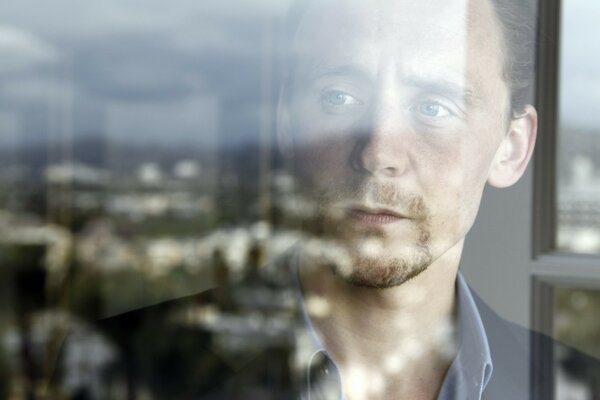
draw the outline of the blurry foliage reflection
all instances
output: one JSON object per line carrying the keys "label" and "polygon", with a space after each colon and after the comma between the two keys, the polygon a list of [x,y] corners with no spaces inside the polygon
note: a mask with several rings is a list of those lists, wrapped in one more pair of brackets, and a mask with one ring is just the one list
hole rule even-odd
{"label": "blurry foliage reflection", "polygon": [[[16,399],[58,398],[123,398],[133,391],[139,395],[167,393],[174,388],[158,386],[133,385],[131,377],[109,367],[126,355],[124,344],[133,336],[142,343],[150,343],[159,353],[144,352],[140,373],[156,377],[177,374],[185,365],[174,368],[167,359],[175,352],[186,356],[191,367],[213,362],[195,357],[200,351],[198,339],[179,335],[169,340],[157,333],[172,334],[171,329],[153,325],[125,326],[98,331],[96,321],[100,318],[216,287],[231,287],[242,281],[249,290],[235,290],[231,298],[217,298],[219,304],[230,305],[224,309],[173,312],[173,325],[193,331],[200,327],[213,335],[214,346],[221,348],[232,362],[239,363],[256,349],[271,347],[279,355],[272,368],[288,370],[297,358],[288,354],[294,323],[290,308],[294,301],[288,287],[283,290],[264,287],[256,278],[260,275],[277,286],[287,281],[289,271],[280,264],[282,258],[302,237],[297,229],[300,220],[308,221],[315,209],[293,193],[293,178],[275,169],[271,187],[273,223],[256,222],[258,210],[256,180],[240,177],[221,188],[218,206],[197,196],[193,184],[188,188],[190,195],[172,193],[173,186],[149,188],[130,184],[114,191],[79,185],[48,185],[51,218],[44,220],[42,210],[23,212],[7,209],[0,212],[0,241],[3,245],[0,257],[3,265],[0,364],[0,397]],[[330,244],[309,240],[306,247],[309,252],[337,257]],[[185,217],[172,210],[187,210],[180,201],[195,198],[202,200],[192,214]],[[176,189],[185,193],[185,184]],[[73,208],[73,199],[80,202]]]}
{"label": "blurry foliage reflection", "polygon": [[[100,398],[152,398],[148,384],[133,386],[130,375],[104,370],[109,363],[123,356],[123,341],[132,332],[156,345],[156,353],[142,353],[148,370],[159,365],[163,370],[147,371],[149,375],[174,375],[189,366],[155,362],[172,347],[188,357],[181,359],[192,365],[211,361],[194,358],[199,340],[178,336],[161,344],[156,326],[122,327],[98,332],[100,318],[210,289],[235,284],[253,273],[297,240],[296,232],[280,233],[286,211],[274,204],[269,225],[256,222],[268,218],[260,206],[262,197],[281,196],[282,191],[258,183],[262,171],[259,156],[272,150],[261,151],[257,138],[270,134],[260,115],[272,106],[276,83],[270,95],[261,87],[262,68],[276,61],[275,50],[259,51],[268,32],[265,27],[285,13],[286,2],[219,4],[191,2],[166,9],[158,4],[142,7],[131,1],[102,2],[103,11],[70,0],[42,5],[43,20],[29,12],[29,2],[3,2],[0,29],[1,79],[11,87],[0,94],[0,299],[0,399]],[[248,320],[230,318],[234,323],[264,324],[270,334],[285,330],[278,321],[254,316]],[[263,301],[251,295],[242,301]]]}
{"label": "blurry foliage reflection", "polygon": [[[600,291],[569,288],[555,288],[554,317],[554,337],[581,352],[586,353],[598,359],[600,358]],[[566,393],[570,390],[584,393],[581,398],[595,398],[600,392],[600,369],[595,369],[589,365],[581,354],[574,351],[554,355],[567,376],[565,379],[557,370],[557,393]],[[586,382],[585,387],[572,383],[569,379],[579,382]],[[577,395],[573,392],[572,397]]]}
{"label": "blurry foliage reflection", "polygon": [[555,303],[554,326],[556,336],[562,341],[597,358],[600,358],[600,291],[565,288],[555,288]]}

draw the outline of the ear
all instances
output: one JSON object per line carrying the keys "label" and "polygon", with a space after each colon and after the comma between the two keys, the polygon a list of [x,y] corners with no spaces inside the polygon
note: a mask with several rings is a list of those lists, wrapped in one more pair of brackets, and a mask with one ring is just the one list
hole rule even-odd
{"label": "ear", "polygon": [[285,159],[289,159],[293,158],[293,142],[291,116],[289,106],[289,89],[287,85],[283,85],[280,91],[279,95],[276,120],[277,141],[279,150]]}
{"label": "ear", "polygon": [[537,134],[538,118],[537,112],[533,106],[527,105],[523,114],[513,119],[510,124],[509,132],[504,138],[496,153],[492,163],[488,179],[488,183],[493,186],[501,188],[510,186],[517,182],[523,174],[532,156]]}

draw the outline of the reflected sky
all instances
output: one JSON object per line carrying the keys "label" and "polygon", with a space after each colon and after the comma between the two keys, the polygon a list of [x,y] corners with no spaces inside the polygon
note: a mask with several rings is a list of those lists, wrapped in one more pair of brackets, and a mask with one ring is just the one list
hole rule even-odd
{"label": "reflected sky", "polygon": [[[163,0],[112,0],[81,3],[75,0],[54,0],[40,3],[33,0],[1,2],[0,10],[0,148],[12,143],[6,136],[24,134],[26,144],[46,140],[48,130],[71,131],[76,135],[107,135],[111,138],[143,143],[148,140],[161,143],[177,140],[200,146],[213,146],[217,136],[221,143],[234,144],[255,139],[256,129],[247,129],[259,125],[261,106],[258,101],[261,60],[261,28],[268,19],[279,20],[288,8],[289,0],[199,2],[188,0],[178,2],[176,7]],[[563,27],[568,34],[562,36],[561,115],[565,125],[586,128],[597,128],[600,124],[600,114],[593,111],[600,100],[600,53],[590,50],[594,35],[589,32],[600,16],[600,3],[583,0],[573,0],[563,10]],[[47,122],[56,113],[60,121],[52,128]]]}
{"label": "reflected sky", "polygon": [[564,126],[596,130],[600,135],[600,115],[597,111],[600,100],[600,55],[598,42],[596,38],[599,32],[598,21],[600,17],[600,2],[586,0],[572,0],[564,3],[562,8],[561,45],[560,97],[561,117]]}
{"label": "reflected sky", "polygon": [[[81,3],[75,0],[55,0],[41,3],[31,0],[0,3],[0,106],[2,121],[13,121],[0,126],[0,147],[8,142],[1,138],[11,135],[25,135],[25,143],[44,142],[49,135],[67,132],[76,135],[105,135],[122,141],[167,143],[176,140],[201,146],[212,145],[217,135],[222,144],[233,144],[252,139],[255,131],[244,127],[258,125],[261,106],[258,100],[265,21],[276,20],[285,13],[289,2],[280,0],[201,2],[189,0],[178,2],[176,7],[166,1],[114,0]],[[39,122],[32,123],[30,116],[37,114]]]}

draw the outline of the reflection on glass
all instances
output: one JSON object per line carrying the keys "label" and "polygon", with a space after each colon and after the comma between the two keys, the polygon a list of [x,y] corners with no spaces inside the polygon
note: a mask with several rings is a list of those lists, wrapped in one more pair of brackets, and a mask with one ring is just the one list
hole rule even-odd
{"label": "reflection on glass", "polygon": [[600,46],[595,38],[600,31],[597,22],[600,17],[600,3],[590,0],[573,0],[561,2],[562,18],[561,33],[560,92],[559,117],[558,184],[557,247],[561,250],[582,253],[600,253],[600,116],[598,112],[600,101]]}
{"label": "reflection on glass", "polygon": [[[257,265],[280,254],[297,240],[293,233],[272,232],[268,217],[279,218],[276,205],[271,216],[262,214],[261,202],[272,188],[283,209],[289,206],[290,177],[274,172],[262,177],[271,166],[270,125],[276,81],[277,41],[269,27],[274,26],[289,6],[287,1],[219,2],[184,1],[174,6],[162,1],[109,0],[82,5],[78,0],[57,0],[41,4],[34,0],[0,2],[0,218],[0,399],[99,399],[148,398],[149,387],[136,387],[116,370],[111,377],[112,364],[123,356],[119,341],[128,332],[126,327],[109,332],[97,328],[96,319],[241,280]],[[225,330],[230,326],[255,334],[258,343],[284,335],[291,326],[285,314],[287,293],[273,293],[282,309],[281,315],[245,316],[236,308],[230,313],[207,312],[211,330]],[[182,336],[175,347],[185,354],[197,354],[198,340],[186,342]],[[222,335],[214,341],[234,351],[240,336]],[[164,341],[153,326],[138,331]],[[256,335],[257,321],[272,337]],[[185,325],[177,312],[172,325]],[[193,356],[189,362],[209,362]]]}
{"label": "reflection on glass", "polygon": [[588,400],[597,399],[600,394],[600,370],[592,366],[590,357],[600,359],[600,309],[600,291],[568,288],[555,288],[554,315],[554,336],[561,342],[567,344],[570,348],[555,346],[555,391],[557,399],[580,400]]}

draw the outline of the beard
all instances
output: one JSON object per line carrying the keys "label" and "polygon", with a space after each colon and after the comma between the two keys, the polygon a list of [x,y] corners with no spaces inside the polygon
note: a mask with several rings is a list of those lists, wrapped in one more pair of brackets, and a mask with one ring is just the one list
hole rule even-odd
{"label": "beard", "polygon": [[[405,193],[393,184],[369,181],[349,184],[330,185],[309,196],[315,200],[315,218],[303,224],[305,232],[315,239],[313,243],[320,243],[321,250],[312,252],[311,263],[315,265],[327,265],[336,276],[354,286],[382,289],[398,286],[422,273],[433,261],[430,245],[429,212],[422,198],[417,195]],[[367,204],[375,208],[383,208],[400,211],[408,217],[411,228],[407,234],[396,238],[390,236],[388,230],[370,226],[360,226],[349,219],[345,206],[352,203]]]}
{"label": "beard", "polygon": [[425,271],[432,261],[431,253],[427,247],[421,247],[418,251],[411,255],[402,257],[400,256],[367,256],[358,254],[353,257],[353,266],[350,270],[339,267],[339,264],[332,264],[331,267],[333,273],[354,286],[381,289],[385,289],[398,286],[416,277],[424,271]]}

